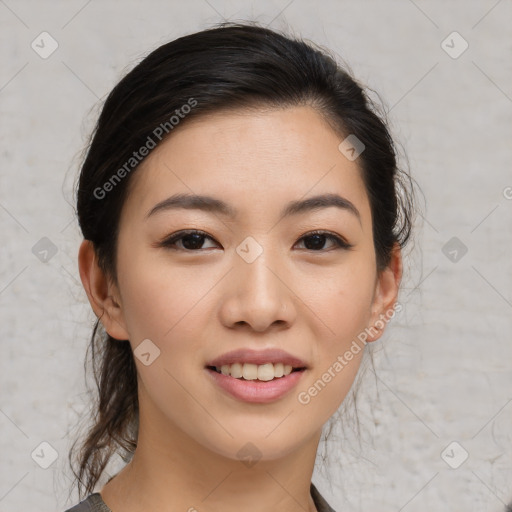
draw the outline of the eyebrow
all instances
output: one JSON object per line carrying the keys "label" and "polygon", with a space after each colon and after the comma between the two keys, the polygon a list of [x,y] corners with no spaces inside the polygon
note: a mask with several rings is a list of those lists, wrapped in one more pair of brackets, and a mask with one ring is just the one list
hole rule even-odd
{"label": "eyebrow", "polygon": [[[194,209],[219,214],[226,217],[233,218],[237,217],[237,210],[223,201],[210,196],[180,193],[172,196],[158,203],[146,214],[145,218],[147,219],[158,212],[176,209]],[[311,197],[303,200],[297,200],[289,202],[281,212],[280,218],[301,214],[325,208],[334,207],[350,212],[361,222],[361,217],[360,213],[354,204],[347,199],[337,194],[329,193]]]}

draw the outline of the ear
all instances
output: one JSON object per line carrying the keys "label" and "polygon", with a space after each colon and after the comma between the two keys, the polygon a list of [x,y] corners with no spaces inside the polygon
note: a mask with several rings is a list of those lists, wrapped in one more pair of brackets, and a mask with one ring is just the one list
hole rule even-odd
{"label": "ear", "polygon": [[79,249],[78,260],[80,277],[92,308],[97,317],[99,317],[107,333],[112,337],[119,340],[129,340],[129,335],[125,325],[120,297],[117,288],[99,267],[96,253],[93,244],[90,240],[84,240]]}
{"label": "ear", "polygon": [[368,338],[365,340],[369,342],[375,341],[381,337],[387,324],[394,314],[394,307],[396,303],[403,271],[402,263],[401,248],[396,242],[391,252],[391,257],[389,265],[377,276],[372,306],[372,310],[370,322],[368,329]]}

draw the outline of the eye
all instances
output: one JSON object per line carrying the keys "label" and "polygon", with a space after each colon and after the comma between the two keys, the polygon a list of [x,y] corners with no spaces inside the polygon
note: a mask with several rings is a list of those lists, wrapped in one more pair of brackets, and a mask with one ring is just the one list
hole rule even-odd
{"label": "eye", "polygon": [[[353,246],[338,236],[326,231],[322,231],[318,230],[309,233],[303,236],[300,240],[305,240],[306,250],[311,250],[317,252],[325,252],[328,250],[323,248],[326,240],[330,240],[334,244],[334,248],[351,249]],[[309,243],[307,242],[309,239]]]}
{"label": "eye", "polygon": [[[203,248],[204,240],[207,238],[211,240],[214,239],[202,231],[196,230],[188,230],[186,231],[182,231],[175,233],[163,241],[159,245],[162,247],[190,251],[196,251]],[[176,242],[181,242],[181,248]]]}
{"label": "eye", "polygon": [[[184,230],[173,234],[168,238],[159,243],[159,246],[172,249],[184,250],[190,252],[196,252],[205,248],[203,245],[206,239],[214,241],[214,239],[201,230]],[[329,232],[318,230],[309,233],[300,238],[299,241],[304,240],[306,250],[317,252],[325,252],[329,250],[324,248],[325,242],[329,239],[335,248],[339,248],[348,250],[352,248],[353,246],[340,237]]]}

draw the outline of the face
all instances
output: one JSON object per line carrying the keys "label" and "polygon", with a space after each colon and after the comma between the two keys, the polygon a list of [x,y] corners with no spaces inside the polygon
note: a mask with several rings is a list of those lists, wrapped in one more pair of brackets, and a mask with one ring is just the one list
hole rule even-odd
{"label": "face", "polygon": [[[341,139],[316,111],[306,106],[275,111],[220,113],[185,124],[148,156],[131,180],[130,192],[122,211],[117,255],[118,283],[115,293],[120,312],[109,333],[121,339],[129,339],[134,351],[145,340],[143,359],[136,357],[142,418],[160,432],[178,430],[203,447],[233,459],[248,440],[258,447],[262,457],[270,460],[287,454],[319,432],[344,399],[356,375],[364,350],[352,350],[351,361],[336,365],[357,339],[395,300],[397,280],[377,276],[370,207],[357,162],[348,160],[338,149]],[[264,402],[242,400],[225,391],[205,365],[212,360],[235,349],[280,349],[302,360],[306,366],[293,387],[277,398]],[[177,194],[208,196],[225,204],[224,208],[204,208],[206,200],[194,208],[165,204],[165,200]],[[307,203],[284,214],[289,204],[328,194],[339,197],[338,202],[309,209]],[[192,236],[186,230],[200,231]]]}

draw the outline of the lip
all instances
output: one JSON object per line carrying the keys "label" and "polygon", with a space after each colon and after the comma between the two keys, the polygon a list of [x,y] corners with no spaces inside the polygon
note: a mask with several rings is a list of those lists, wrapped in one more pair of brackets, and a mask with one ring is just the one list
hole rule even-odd
{"label": "lip", "polygon": [[215,384],[235,398],[242,401],[253,403],[267,403],[275,401],[281,398],[290,392],[299,382],[306,370],[295,371],[286,376],[274,379],[270,381],[246,380],[239,379],[219,373],[209,368],[205,368],[208,374]]}
{"label": "lip", "polygon": [[238,349],[226,353],[206,363],[205,367],[212,366],[219,367],[236,363],[247,363],[261,365],[268,363],[281,363],[292,366],[292,368],[308,368],[308,366],[303,360],[280,349],[268,349],[262,350],[242,349]]}

